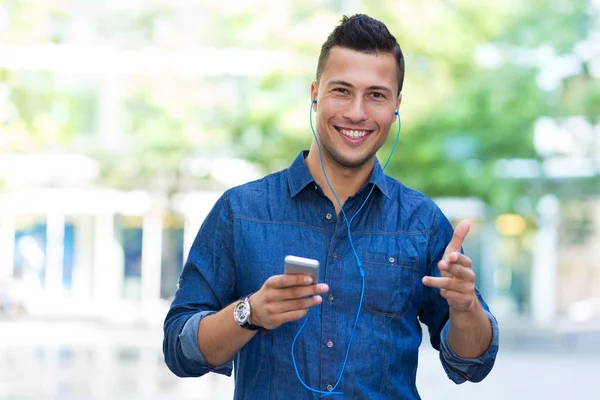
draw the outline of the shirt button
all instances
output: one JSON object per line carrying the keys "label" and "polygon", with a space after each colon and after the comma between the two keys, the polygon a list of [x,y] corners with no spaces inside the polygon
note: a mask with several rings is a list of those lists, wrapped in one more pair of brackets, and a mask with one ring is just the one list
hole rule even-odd
{"label": "shirt button", "polygon": [[334,299],[334,298],[333,294],[330,294],[328,297],[328,299],[331,303]]}
{"label": "shirt button", "polygon": [[326,215],[326,219],[329,220],[333,219],[332,218],[332,214],[331,213],[327,213]]}
{"label": "shirt button", "polygon": [[334,388],[333,387],[330,383],[329,385],[326,386],[328,387],[326,387],[328,391],[330,391]]}
{"label": "shirt button", "polygon": [[318,190],[318,186],[316,185],[314,185],[314,190]]}
{"label": "shirt button", "polygon": [[333,346],[333,343],[330,339],[327,343],[327,347],[330,348],[334,347]]}
{"label": "shirt button", "polygon": [[394,263],[395,259],[394,257],[389,257],[389,261],[390,263]]}
{"label": "shirt button", "polygon": [[337,254],[335,251],[332,255],[333,259],[337,259]]}

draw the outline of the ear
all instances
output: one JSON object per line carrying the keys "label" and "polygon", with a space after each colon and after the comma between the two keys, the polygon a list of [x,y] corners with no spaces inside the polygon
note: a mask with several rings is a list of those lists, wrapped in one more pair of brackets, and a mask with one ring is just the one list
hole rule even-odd
{"label": "ear", "polygon": [[392,117],[392,123],[395,122],[398,117],[399,110],[402,99],[402,93],[400,93],[397,98],[396,104],[396,108],[394,113]]}
{"label": "ear", "polygon": [[312,100],[317,99],[318,95],[318,84],[315,80],[311,83],[311,87],[310,94],[311,95],[310,100],[312,103],[313,111],[316,112],[317,110],[317,104]]}
{"label": "ear", "polygon": [[396,105],[396,110],[399,110],[402,100],[402,93],[400,93],[397,98]]}

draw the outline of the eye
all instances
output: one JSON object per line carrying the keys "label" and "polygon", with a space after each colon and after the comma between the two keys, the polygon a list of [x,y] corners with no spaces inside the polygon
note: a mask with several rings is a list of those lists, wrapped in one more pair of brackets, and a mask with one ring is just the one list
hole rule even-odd
{"label": "eye", "polygon": [[385,95],[379,92],[373,92],[372,94],[372,98],[373,97],[377,99],[385,99]]}
{"label": "eye", "polygon": [[348,90],[346,88],[340,87],[338,87],[333,89],[334,92],[338,92],[344,94],[348,93]]}

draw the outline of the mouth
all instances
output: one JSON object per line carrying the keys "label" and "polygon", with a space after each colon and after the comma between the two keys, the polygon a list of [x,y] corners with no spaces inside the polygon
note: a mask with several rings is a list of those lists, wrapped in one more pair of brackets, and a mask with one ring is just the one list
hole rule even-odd
{"label": "mouth", "polygon": [[346,139],[352,142],[359,142],[363,140],[370,134],[375,131],[371,130],[357,129],[351,129],[334,126],[335,129]]}

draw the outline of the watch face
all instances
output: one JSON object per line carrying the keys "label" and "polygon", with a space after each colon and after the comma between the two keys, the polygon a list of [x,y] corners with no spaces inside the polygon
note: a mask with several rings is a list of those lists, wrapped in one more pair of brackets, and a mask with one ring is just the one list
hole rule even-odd
{"label": "watch face", "polygon": [[236,305],[234,309],[234,318],[237,323],[241,325],[246,323],[248,321],[249,317],[249,308],[247,303],[243,301],[239,301]]}

